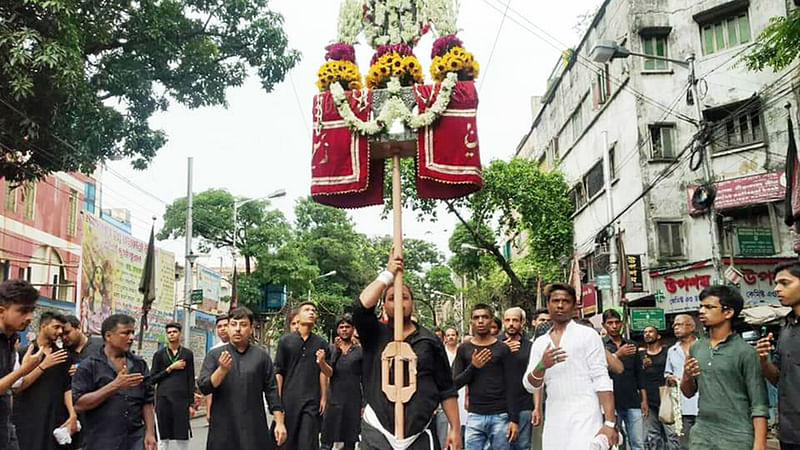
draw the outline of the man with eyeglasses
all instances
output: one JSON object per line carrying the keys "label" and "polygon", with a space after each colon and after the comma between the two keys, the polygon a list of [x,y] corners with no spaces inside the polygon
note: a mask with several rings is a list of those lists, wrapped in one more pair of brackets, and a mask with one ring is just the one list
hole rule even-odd
{"label": "man with eyeglasses", "polygon": [[[682,378],[685,361],[689,353],[689,349],[697,340],[694,334],[696,327],[694,319],[689,314],[681,314],[676,317],[673,323],[673,332],[678,341],[668,350],[665,371],[667,385],[674,386],[679,385]],[[668,442],[667,446],[669,450],[689,450],[689,434],[696,421],[699,395],[688,397],[681,393],[682,435],[677,437],[674,425],[666,425],[668,436]]]}
{"label": "man with eyeglasses", "polygon": [[738,290],[728,286],[712,286],[704,289],[700,294],[700,320],[708,330],[708,336],[701,338],[690,347],[690,358],[686,360],[681,386],[682,391],[688,398],[700,393],[698,416],[690,437],[690,450],[766,450],[768,406],[766,387],[756,351],[739,335],[734,332],[734,323],[742,309],[744,301]]}

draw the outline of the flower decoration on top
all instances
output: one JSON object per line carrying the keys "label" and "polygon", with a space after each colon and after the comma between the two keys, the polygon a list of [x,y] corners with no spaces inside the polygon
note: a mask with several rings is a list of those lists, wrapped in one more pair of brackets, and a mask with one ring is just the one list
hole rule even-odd
{"label": "flower decoration on top", "polygon": [[473,80],[478,77],[480,68],[479,64],[474,58],[472,54],[464,49],[462,41],[452,33],[438,38],[434,43],[432,51],[432,59],[430,71],[432,78],[436,81],[440,82],[444,80],[448,73],[452,72],[458,75],[458,81],[466,81]]}
{"label": "flower decoration on top", "polygon": [[386,88],[391,78],[397,78],[402,86],[410,86],[416,84],[420,84],[424,82],[424,78],[421,66],[409,45],[402,44],[379,46],[371,61],[371,66],[366,77],[366,84],[369,89],[377,89]]}
{"label": "flower decoration on top", "polygon": [[343,89],[348,90],[361,89],[362,85],[361,80],[361,75],[356,64],[354,47],[352,45],[343,43],[335,43],[326,47],[327,52],[325,57],[327,61],[319,68],[318,75],[317,86],[321,92],[329,91],[331,84],[339,84]]}

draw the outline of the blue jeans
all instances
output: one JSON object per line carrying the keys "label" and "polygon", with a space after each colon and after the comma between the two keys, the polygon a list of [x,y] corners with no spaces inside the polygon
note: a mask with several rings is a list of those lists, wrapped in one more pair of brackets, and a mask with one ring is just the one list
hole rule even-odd
{"label": "blue jeans", "polygon": [[509,422],[507,413],[492,415],[482,415],[469,412],[467,420],[465,446],[465,450],[483,450],[488,443],[492,450],[509,450],[509,444],[506,437],[507,428]]}
{"label": "blue jeans", "polygon": [[628,443],[629,448],[632,450],[644,450],[644,430],[643,417],[640,409],[636,408],[630,409],[617,409],[617,414],[619,418],[620,425],[624,424],[624,428]]}
{"label": "blue jeans", "polygon": [[520,411],[519,416],[519,438],[514,442],[509,444],[509,450],[530,450],[531,448],[532,427],[531,420],[532,410],[527,410],[525,411]]}

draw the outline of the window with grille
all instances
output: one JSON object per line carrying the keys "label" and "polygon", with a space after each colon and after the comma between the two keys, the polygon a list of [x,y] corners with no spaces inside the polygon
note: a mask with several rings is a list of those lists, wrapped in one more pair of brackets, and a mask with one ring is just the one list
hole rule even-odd
{"label": "window with grille", "polygon": [[583,130],[582,113],[582,105],[579,105],[574,113],[572,117],[572,129],[573,141],[577,141],[581,134]]}
{"label": "window with grille", "polygon": [[712,54],[751,41],[751,32],[748,15],[745,10],[716,19],[712,22],[701,24],[702,45],[704,54]]}
{"label": "window with grille", "polygon": [[77,236],[78,209],[78,192],[72,189],[71,188],[68,203],[68,213],[67,234],[70,236]]}
{"label": "window with grille", "polygon": [[[642,36],[643,46],[643,54],[651,56],[656,56],[664,58],[668,57],[667,48],[667,36],[663,35],[647,35]],[[647,58],[644,62],[644,71],[662,71],[668,69],[668,62],[663,60]]]}
{"label": "window with grille", "polygon": [[594,165],[584,177],[584,182],[586,189],[587,198],[590,199],[594,198],[604,187],[604,181],[602,160]]}
{"label": "window with grille", "polygon": [[93,214],[95,213],[96,195],[96,187],[95,183],[87,182],[84,185],[83,210]]}
{"label": "window with grille", "polygon": [[17,189],[11,185],[7,180],[5,184],[4,199],[4,209],[12,212],[16,212],[17,202]]}
{"label": "window with grille", "polygon": [[586,197],[585,188],[582,181],[573,187],[573,189],[569,193],[569,197],[571,202],[573,206],[573,211],[576,212],[586,205],[587,200]]}
{"label": "window with grille", "polygon": [[651,151],[652,159],[674,159],[676,155],[675,148],[675,126],[672,124],[655,124],[649,126],[651,145]]}
{"label": "window with grille", "polygon": [[616,157],[615,152],[616,148],[616,144],[613,144],[609,150],[608,149],[609,155],[609,171],[610,177],[612,181],[617,179],[618,177],[616,165]]}
{"label": "window with grille", "polygon": [[36,184],[33,182],[26,182],[22,187],[22,192],[23,210],[24,218],[30,220],[34,219],[35,210],[36,194]]}
{"label": "window with grille", "polygon": [[749,100],[749,101],[729,105],[704,112],[704,116],[712,123],[711,143],[713,152],[719,152],[760,143],[764,141],[763,124],[760,105],[758,101]]}
{"label": "window with grille", "polygon": [[657,222],[657,229],[659,249],[659,253],[660,257],[670,258],[685,256],[683,232],[683,227],[681,222]]}

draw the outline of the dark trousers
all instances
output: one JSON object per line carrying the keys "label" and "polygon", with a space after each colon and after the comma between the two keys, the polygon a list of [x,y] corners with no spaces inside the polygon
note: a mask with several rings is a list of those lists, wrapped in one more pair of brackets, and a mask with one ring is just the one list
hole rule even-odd
{"label": "dark trousers", "polygon": [[800,444],[794,444],[781,442],[780,445],[781,450],[800,450]]}

